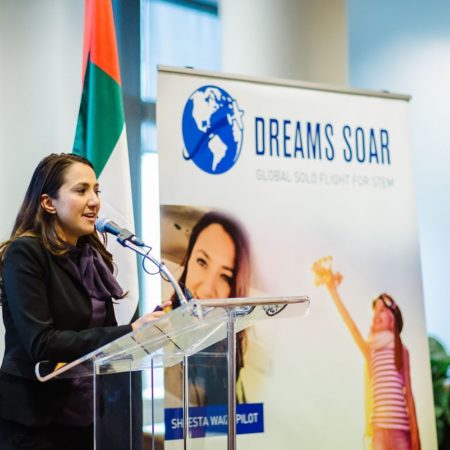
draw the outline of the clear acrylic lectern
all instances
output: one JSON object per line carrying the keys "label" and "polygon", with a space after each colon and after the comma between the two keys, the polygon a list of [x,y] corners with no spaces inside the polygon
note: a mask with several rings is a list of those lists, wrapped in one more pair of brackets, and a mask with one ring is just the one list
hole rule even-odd
{"label": "clear acrylic lectern", "polygon": [[[70,378],[92,388],[95,450],[137,450],[162,448],[156,436],[165,433],[158,428],[159,420],[155,419],[163,412],[156,410],[162,408],[161,394],[155,386],[155,375],[177,365],[181,368],[178,395],[182,417],[172,419],[180,428],[180,437],[175,448],[190,449],[192,435],[198,427],[197,421],[189,419],[192,384],[189,380],[189,360],[194,355],[204,356],[206,364],[210,364],[213,358],[226,358],[228,388],[225,396],[227,403],[226,438],[223,442],[223,447],[232,450],[236,449],[236,337],[243,330],[265,319],[275,320],[283,318],[295,319],[304,316],[309,308],[308,296],[261,298],[243,298],[208,300],[192,300],[137,331],[130,333],[79,359],[56,369],[53,363],[42,362],[36,365],[36,375],[41,382],[54,382],[53,379]],[[148,442],[142,442],[143,425],[142,378],[150,393],[150,408],[147,429]],[[207,352],[221,340],[227,344],[223,352]]]}

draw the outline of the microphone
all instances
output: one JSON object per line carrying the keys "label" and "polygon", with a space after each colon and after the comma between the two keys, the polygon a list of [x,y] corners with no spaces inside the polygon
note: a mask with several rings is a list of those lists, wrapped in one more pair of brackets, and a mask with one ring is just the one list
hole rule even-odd
{"label": "microphone", "polygon": [[144,242],[139,239],[135,234],[125,228],[122,228],[111,219],[107,217],[101,217],[96,220],[96,228],[99,232],[104,233],[108,233],[118,237],[117,238],[118,242],[125,246],[124,241],[129,241],[135,245],[141,247],[145,246]]}

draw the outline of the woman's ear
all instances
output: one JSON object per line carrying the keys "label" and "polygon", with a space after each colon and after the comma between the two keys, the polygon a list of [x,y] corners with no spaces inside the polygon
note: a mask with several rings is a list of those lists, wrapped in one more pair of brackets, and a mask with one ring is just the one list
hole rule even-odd
{"label": "woman's ear", "polygon": [[56,214],[56,208],[53,203],[53,199],[47,194],[42,194],[40,203],[42,208],[48,213],[51,214]]}

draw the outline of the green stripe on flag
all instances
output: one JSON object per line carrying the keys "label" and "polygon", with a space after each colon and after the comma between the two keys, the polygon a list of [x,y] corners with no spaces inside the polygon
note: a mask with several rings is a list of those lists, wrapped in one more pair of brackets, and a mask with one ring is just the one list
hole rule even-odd
{"label": "green stripe on flag", "polygon": [[121,88],[119,84],[96,65],[89,61],[87,66],[81,101],[74,143],[73,153],[86,157],[94,166],[97,177],[99,177],[115,147],[124,126],[124,119]]}

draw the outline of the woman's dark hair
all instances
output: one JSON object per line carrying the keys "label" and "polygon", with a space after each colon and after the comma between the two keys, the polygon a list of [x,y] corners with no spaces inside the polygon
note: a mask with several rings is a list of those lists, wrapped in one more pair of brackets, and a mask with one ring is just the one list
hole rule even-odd
{"label": "woman's dark hair", "polygon": [[386,293],[381,293],[377,298],[373,300],[373,308],[378,300],[382,301],[385,307],[390,310],[393,315],[394,319],[394,351],[395,363],[397,371],[400,372],[403,368],[403,345],[401,339],[400,334],[403,328],[403,319],[401,311],[399,307],[396,303],[391,296]]}
{"label": "woman's dark hair", "polygon": [[[22,236],[33,236],[39,238],[47,250],[53,254],[58,256],[66,254],[68,250],[66,245],[57,234],[55,224],[56,216],[47,212],[41,205],[41,198],[44,193],[54,199],[58,198],[58,191],[64,183],[67,171],[72,164],[79,163],[85,164],[93,169],[93,165],[86,159],[78,155],[61,153],[62,154],[51,154],[40,161],[34,172],[14,224],[12,232],[8,240],[0,244],[0,285],[5,254],[11,242]],[[95,231],[90,234],[80,238],[81,241],[88,243],[98,251],[109,268],[113,271],[112,255],[108,252]]]}

